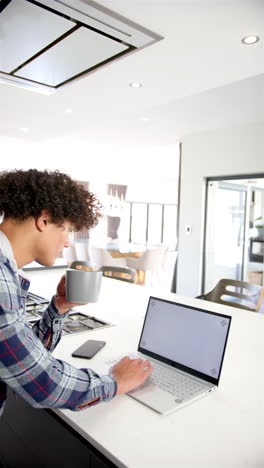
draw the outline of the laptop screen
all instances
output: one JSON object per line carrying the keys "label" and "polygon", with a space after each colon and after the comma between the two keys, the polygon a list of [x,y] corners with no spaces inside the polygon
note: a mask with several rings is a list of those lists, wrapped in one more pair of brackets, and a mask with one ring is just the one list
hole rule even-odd
{"label": "laptop screen", "polygon": [[180,369],[189,371],[194,375],[204,378],[209,381],[217,384],[219,380],[231,320],[230,316],[214,313],[188,306],[153,297],[150,297],[140,340],[138,350],[148,355],[161,360]]}

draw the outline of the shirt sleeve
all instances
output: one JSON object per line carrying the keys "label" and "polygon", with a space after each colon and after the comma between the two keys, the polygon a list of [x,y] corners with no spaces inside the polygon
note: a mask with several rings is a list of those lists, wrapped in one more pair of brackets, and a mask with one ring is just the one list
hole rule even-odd
{"label": "shirt sleeve", "polygon": [[44,312],[40,320],[35,323],[32,328],[34,332],[38,337],[46,348],[52,352],[60,341],[64,322],[69,313],[63,315],[59,314],[58,310],[55,305],[53,299],[52,300]]}
{"label": "shirt sleeve", "polygon": [[0,380],[10,387],[31,405],[37,408],[67,408],[78,411],[96,402],[109,401],[116,395],[117,385],[114,379],[108,375],[99,375],[91,369],[78,369],[66,362],[54,358],[50,351],[46,349],[41,341],[26,322],[18,286],[14,277],[14,273],[8,266],[0,263]]}

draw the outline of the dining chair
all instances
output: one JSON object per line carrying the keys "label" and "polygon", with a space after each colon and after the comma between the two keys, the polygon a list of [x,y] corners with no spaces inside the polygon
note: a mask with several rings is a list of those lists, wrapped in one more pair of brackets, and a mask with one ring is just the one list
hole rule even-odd
{"label": "dining chair", "polygon": [[104,263],[103,253],[103,249],[98,247],[95,247],[91,246],[91,250],[90,248],[92,262],[96,265],[97,268],[100,268]]}
{"label": "dining chair", "polygon": [[90,252],[89,241],[85,240],[86,241],[79,241],[73,242],[70,246],[63,249],[63,256],[66,260],[69,266],[73,261],[79,260],[82,261],[88,261],[92,262],[91,254]]}
{"label": "dining chair", "polygon": [[127,266],[125,258],[113,258],[109,252],[106,249],[98,247],[91,247],[90,251],[91,255],[91,260],[99,269],[101,266],[108,265],[120,267],[125,267]]}
{"label": "dining chair", "polygon": [[147,280],[147,273],[150,272],[150,281],[152,285],[155,275],[157,278],[157,280],[160,280],[159,276],[164,267],[164,260],[167,250],[167,246],[161,246],[163,245],[147,249],[140,257],[136,258],[131,257],[127,257],[126,261],[128,267],[133,268],[137,270],[138,279],[138,283],[145,284]]}
{"label": "dining chair", "polygon": [[239,280],[229,279],[221,279],[212,290],[196,298],[214,302],[221,304],[243,309],[246,310],[256,312],[260,311],[263,304],[264,294],[264,287],[243,281]]}
{"label": "dining chair", "polygon": [[111,266],[103,266],[98,270],[103,272],[103,276],[110,278],[119,280],[127,282],[134,283],[136,282],[136,270],[131,268],[125,267],[119,267],[113,266],[109,265]]}

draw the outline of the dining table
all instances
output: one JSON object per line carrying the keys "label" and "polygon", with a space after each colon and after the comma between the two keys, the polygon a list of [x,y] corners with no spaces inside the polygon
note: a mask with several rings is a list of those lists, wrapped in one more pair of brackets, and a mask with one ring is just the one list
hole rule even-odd
{"label": "dining table", "polygon": [[120,243],[114,242],[107,242],[104,244],[97,245],[95,246],[106,250],[107,250],[113,258],[131,257],[138,258],[142,256],[145,251],[149,248],[146,244],[140,244],[129,242],[124,242]]}

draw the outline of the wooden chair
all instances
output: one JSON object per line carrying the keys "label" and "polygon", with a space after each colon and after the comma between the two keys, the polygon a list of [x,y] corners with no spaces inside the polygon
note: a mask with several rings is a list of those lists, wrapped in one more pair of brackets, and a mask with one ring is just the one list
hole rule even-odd
{"label": "wooden chair", "polygon": [[218,303],[221,304],[243,309],[250,311],[256,312],[260,311],[262,304],[264,296],[264,288],[261,286],[253,284],[244,281],[229,279],[221,279],[211,291],[205,294],[198,296],[197,298]]}
{"label": "wooden chair", "polygon": [[72,262],[70,266],[71,269],[84,270],[88,271],[92,271],[93,269],[91,262],[87,261],[83,261],[77,260],[73,262]]}
{"label": "wooden chair", "polygon": [[136,270],[131,268],[124,267],[108,266],[103,266],[98,270],[103,272],[103,276],[115,279],[132,283],[135,283],[136,279]]}

